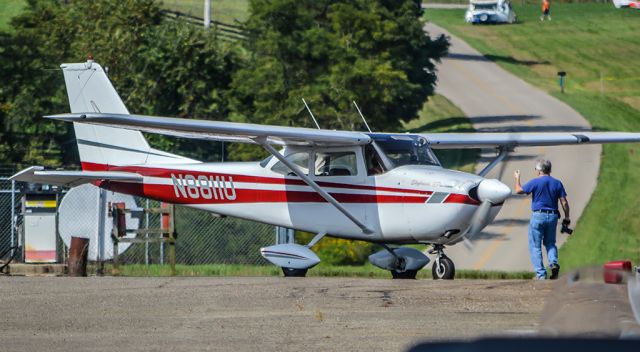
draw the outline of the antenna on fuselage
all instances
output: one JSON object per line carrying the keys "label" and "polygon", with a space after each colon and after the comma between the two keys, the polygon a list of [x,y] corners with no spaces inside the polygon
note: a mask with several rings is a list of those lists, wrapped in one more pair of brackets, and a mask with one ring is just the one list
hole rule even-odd
{"label": "antenna on fuselage", "polygon": [[362,119],[369,132],[372,133],[372,131],[369,126],[359,107],[355,101],[354,99],[353,103]]}
{"label": "antenna on fuselage", "polygon": [[310,114],[311,117],[319,130],[321,129],[311,110],[308,105],[304,98],[302,98],[302,100],[307,110]]}

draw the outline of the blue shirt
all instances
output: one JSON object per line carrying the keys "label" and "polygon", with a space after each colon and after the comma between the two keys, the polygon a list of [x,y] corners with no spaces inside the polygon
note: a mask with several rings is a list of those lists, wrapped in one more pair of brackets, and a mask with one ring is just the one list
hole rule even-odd
{"label": "blue shirt", "polygon": [[567,196],[562,183],[558,179],[545,175],[533,179],[526,183],[522,188],[526,194],[532,194],[532,211],[541,210],[558,210],[558,201],[559,199]]}

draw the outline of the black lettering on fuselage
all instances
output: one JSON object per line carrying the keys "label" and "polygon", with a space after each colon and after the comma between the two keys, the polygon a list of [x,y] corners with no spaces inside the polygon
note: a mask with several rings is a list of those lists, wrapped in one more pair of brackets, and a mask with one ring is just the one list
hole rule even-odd
{"label": "black lettering on fuselage", "polygon": [[171,178],[176,198],[204,199],[229,200],[235,200],[237,197],[233,180],[230,175],[226,181],[225,176],[211,176],[208,178],[203,175],[195,176],[191,174],[177,174],[179,175],[171,174]]}

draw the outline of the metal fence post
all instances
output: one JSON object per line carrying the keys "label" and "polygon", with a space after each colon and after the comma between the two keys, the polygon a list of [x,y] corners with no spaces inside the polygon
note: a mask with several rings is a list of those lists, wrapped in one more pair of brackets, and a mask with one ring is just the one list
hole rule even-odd
{"label": "metal fence post", "polygon": [[10,238],[11,244],[9,245],[13,248],[11,251],[11,257],[15,256],[14,255],[15,248],[16,244],[15,231],[16,226],[15,205],[15,180],[12,180],[11,183],[11,222],[10,220],[11,226],[10,232],[11,236],[11,240]]}
{"label": "metal fence post", "polygon": [[104,274],[104,256],[105,234],[105,223],[107,215],[106,196],[106,190],[100,189],[98,200],[99,204],[98,205],[99,212],[98,225],[98,230],[97,257],[98,265],[97,274],[101,276]]}
{"label": "metal fence post", "polygon": [[[145,233],[145,265],[149,265],[149,244],[148,240],[149,236],[149,232]],[[149,223],[149,212],[145,210],[145,224],[144,228],[150,228]],[[146,202],[146,209],[149,209],[149,200],[147,197]]]}

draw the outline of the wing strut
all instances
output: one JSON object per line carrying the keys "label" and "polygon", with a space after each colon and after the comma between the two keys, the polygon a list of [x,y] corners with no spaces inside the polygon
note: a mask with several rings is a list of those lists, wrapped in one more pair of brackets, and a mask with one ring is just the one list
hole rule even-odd
{"label": "wing strut", "polygon": [[499,153],[496,158],[481,171],[478,175],[483,177],[488,173],[506,157],[510,151],[511,150],[507,147],[502,146],[497,148],[499,152]]}
{"label": "wing strut", "polygon": [[342,213],[361,229],[365,234],[369,235],[374,233],[374,231],[370,229],[360,221],[327,192],[321,188],[318,184],[302,172],[296,165],[292,163],[283,156],[269,144],[263,140],[256,140],[259,144],[271,154],[288,167],[308,185],[312,188],[329,203]]}

